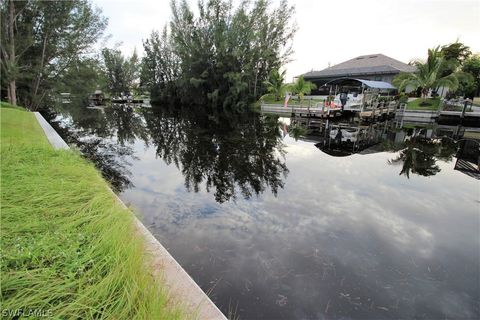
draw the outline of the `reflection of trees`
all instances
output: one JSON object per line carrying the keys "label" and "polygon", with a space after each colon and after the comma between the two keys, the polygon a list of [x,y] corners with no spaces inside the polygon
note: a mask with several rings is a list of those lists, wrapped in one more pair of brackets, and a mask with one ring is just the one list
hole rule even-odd
{"label": "reflection of trees", "polygon": [[70,104],[56,106],[55,110],[59,114],[64,115],[72,122],[70,125],[73,129],[82,131],[86,135],[93,135],[104,138],[116,138],[120,144],[133,143],[136,138],[148,141],[148,135],[141,112],[129,105],[123,104],[114,104],[103,109],[94,109],[86,108],[86,102],[81,101],[74,101]]}
{"label": "reflection of trees", "polygon": [[91,160],[116,191],[120,192],[132,186],[129,177],[130,173],[127,168],[129,164],[127,158],[134,158],[132,147],[125,144],[134,142],[137,137],[148,143],[148,136],[141,113],[137,112],[130,106],[117,104],[101,109],[87,109],[85,101],[79,100],[67,105],[60,105],[55,108],[58,114],[64,115],[68,122],[68,128],[64,128],[60,122],[53,121],[55,114],[49,114],[50,122],[68,144],[74,144],[87,159]]}
{"label": "reflection of trees", "polygon": [[[130,173],[127,168],[129,164],[126,157],[134,158],[132,148],[127,146],[120,145],[109,139],[91,136],[93,126],[98,128],[98,124],[90,127],[91,123],[80,117],[75,118],[73,126],[66,127],[59,121],[55,121],[55,114],[46,111],[42,113],[54,128],[68,144],[73,144],[78,148],[82,155],[93,162],[95,166],[99,169],[103,176],[112,186],[116,192],[120,192],[133,185],[129,179]],[[99,132],[106,133],[105,127],[101,130],[93,130],[98,134]],[[100,121],[100,124],[104,125],[106,121]],[[80,124],[86,125],[82,128]],[[89,111],[99,111],[97,110],[86,110]]]}
{"label": "reflection of trees", "polygon": [[421,141],[411,140],[406,143],[406,148],[401,151],[398,157],[389,161],[390,164],[395,164],[399,163],[403,164],[400,175],[405,175],[408,179],[411,173],[412,173],[424,176],[431,176],[441,171],[436,163],[436,159],[434,158],[435,152],[434,153],[435,146],[431,147],[432,142],[424,140]]}
{"label": "reflection of trees", "polygon": [[123,104],[114,104],[104,109],[106,122],[111,129],[111,131],[116,133],[116,137],[123,146],[126,142],[133,143],[137,137],[138,138],[147,141],[147,133],[143,122],[142,115],[131,106]]}
{"label": "reflection of trees", "polygon": [[214,188],[215,199],[220,203],[236,197],[237,189],[246,199],[255,194],[261,194],[268,186],[275,195],[284,184],[282,178],[289,172],[282,158],[283,151],[276,118],[263,117],[251,112],[238,112],[214,114],[209,115],[199,107],[193,110],[170,112],[161,108],[144,111],[145,119],[150,135],[151,141],[156,147],[156,153],[168,164],[173,163],[184,173],[186,189],[198,191],[200,184],[204,182],[208,191]]}
{"label": "reflection of trees", "polygon": [[183,173],[187,190],[198,191],[201,184],[205,183],[207,191],[213,190],[217,202],[223,202],[236,197],[236,193],[240,192],[245,198],[264,192],[267,187],[275,194],[284,185],[283,178],[288,172],[283,156],[281,137],[278,127],[278,118],[261,116],[255,112],[225,109],[221,111],[204,109],[200,106],[190,107],[183,110],[181,106],[177,106],[171,111],[161,107],[137,109],[124,105],[111,105],[102,110],[88,109],[82,106],[69,105],[68,110],[68,130],[63,128],[59,123],[53,125],[68,143],[74,143],[87,158],[92,160],[108,181],[119,191],[130,186],[127,157],[133,157],[133,149],[129,146],[137,140],[143,140],[147,145],[151,143],[155,146],[157,156],[161,158],[168,164],[174,163]]}
{"label": "reflection of trees", "polygon": [[396,158],[389,161],[390,164],[403,164],[399,175],[405,175],[408,179],[411,173],[423,176],[432,176],[441,171],[439,167],[436,163],[437,159],[447,161],[451,160],[456,151],[456,147],[454,143],[445,139],[439,140],[426,139],[421,137],[414,137],[409,140],[405,141],[403,145],[403,149]]}
{"label": "reflection of trees", "polygon": [[110,141],[99,138],[80,139],[75,143],[85,157],[92,161],[101,172],[105,179],[111,184],[115,191],[120,192],[132,186],[130,179],[129,181],[130,172],[127,168],[130,164],[126,159],[126,157],[134,158],[132,148],[127,146],[123,146]]}
{"label": "reflection of trees", "polygon": [[308,131],[307,127],[303,125],[298,123],[299,124],[293,124],[288,128],[289,132],[288,130],[289,135],[295,139],[295,141],[299,141],[297,140],[305,136],[308,132]]}
{"label": "reflection of trees", "polygon": [[438,144],[438,148],[436,154],[436,158],[443,161],[447,162],[452,161],[453,158],[457,152],[458,148],[458,146],[455,140],[445,137],[441,139],[440,144]]}
{"label": "reflection of trees", "polygon": [[88,102],[81,99],[72,98],[72,103],[68,104],[58,104],[55,108],[56,113],[70,119],[72,126],[80,129],[85,133],[102,137],[111,136],[111,130],[102,111],[98,109],[88,109],[84,106],[88,105]]}

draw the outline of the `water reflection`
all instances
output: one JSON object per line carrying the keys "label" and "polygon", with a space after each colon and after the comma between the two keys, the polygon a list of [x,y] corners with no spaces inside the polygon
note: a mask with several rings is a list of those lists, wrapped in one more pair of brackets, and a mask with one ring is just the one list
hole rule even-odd
{"label": "water reflection", "polygon": [[439,166],[436,163],[435,155],[436,155],[438,147],[436,141],[414,138],[403,143],[405,147],[396,158],[389,160],[389,163],[393,165],[397,164],[401,164],[402,168],[399,175],[405,175],[408,179],[411,173],[423,176],[431,176],[436,174],[441,171]]}
{"label": "water reflection", "polygon": [[112,129],[105,120],[104,115],[98,110],[73,109],[68,117],[54,112],[50,112],[46,110],[42,111],[42,115],[48,120],[53,127],[69,145],[73,145],[88,159],[93,162],[102,175],[110,184],[116,192],[121,192],[133,186],[130,179],[131,172],[129,170],[132,160],[137,160],[132,147],[117,143],[113,138]]}
{"label": "water reflection", "polygon": [[480,317],[479,250],[478,181],[471,177],[478,177],[478,133],[475,128],[405,125],[401,127],[392,119],[374,123],[357,123],[348,119],[335,123],[312,119],[289,119],[261,115],[248,111],[213,113],[201,109],[137,108],[116,106],[112,109],[67,112],[62,119],[64,125],[81,135],[80,140],[96,137],[131,150],[126,156],[132,185],[121,192],[120,197],[141,212],[142,220],[187,271],[225,313],[233,309],[241,319],[474,319]]}
{"label": "water reflection", "polygon": [[131,105],[121,104],[112,104],[112,105],[103,109],[107,125],[110,130],[110,134],[115,136],[117,141],[122,145],[128,144],[132,144],[136,139],[140,139],[144,141],[149,141],[149,133],[144,120],[142,109],[135,108]]}
{"label": "water reflection", "polygon": [[[128,179],[128,172],[124,164],[114,161],[115,147],[119,159],[125,163],[127,156],[132,157],[131,146],[137,140],[143,141],[146,147],[154,146],[157,156],[169,164],[173,163],[183,173],[186,190],[198,192],[202,183],[207,191],[213,193],[217,203],[237,199],[237,193],[247,199],[268,189],[275,195],[283,186],[288,170],[285,164],[282,137],[278,129],[277,116],[263,116],[248,110],[226,113],[210,113],[200,108],[183,110],[166,108],[159,106],[151,108],[136,108],[130,105],[114,104],[105,108],[88,109],[78,106],[60,120],[70,127],[69,132],[65,132],[67,142],[76,144],[87,157],[95,162],[106,178],[120,191],[131,185]],[[78,140],[77,136],[88,136],[103,137],[103,141],[92,138]]]}
{"label": "water reflection", "polygon": [[185,179],[185,185],[188,190],[198,191],[203,183],[207,191],[213,191],[216,201],[221,203],[236,198],[237,191],[245,198],[262,193],[268,187],[274,195],[284,184],[283,180],[288,172],[284,159],[284,152],[276,117],[262,116],[252,112],[245,112],[215,115],[209,115],[203,112],[171,112],[162,108],[153,108],[144,111],[143,115],[149,132],[150,142],[155,146],[157,156],[163,159],[167,164],[174,163],[181,171]]}
{"label": "water reflection", "polygon": [[274,195],[283,187],[288,171],[286,164],[283,140],[287,134],[296,140],[313,141],[320,150],[334,157],[389,151],[397,154],[387,161],[390,165],[401,166],[399,173],[407,178],[412,174],[428,177],[441,172],[440,167],[436,164],[438,160],[451,161],[455,155],[459,158],[467,150],[471,161],[457,160],[459,170],[468,171],[470,176],[476,177],[480,174],[475,161],[478,157],[478,149],[470,144],[478,144],[474,138],[462,139],[466,128],[447,126],[427,127],[408,125],[398,128],[398,122],[391,120],[369,123],[364,123],[352,118],[335,121],[297,117],[290,119],[269,115],[262,115],[249,111],[215,113],[197,106],[195,109],[166,107],[142,108],[124,104],[116,104],[103,108],[86,108],[80,104],[75,107],[69,106],[68,112],[59,108],[59,113],[67,116],[61,119],[71,128],[66,130],[67,140],[78,145],[88,158],[94,161],[107,179],[120,191],[132,185],[128,177],[127,158],[132,156],[131,144],[142,140],[146,147],[153,145],[156,150],[156,155],[168,164],[174,164],[183,173],[186,190],[198,192],[202,184],[220,203],[236,199],[238,193],[246,198],[263,193],[268,187]]}
{"label": "water reflection", "polygon": [[473,178],[480,180],[480,159],[479,155],[480,151],[480,139],[476,140],[468,139],[463,139],[460,143],[460,147],[457,154],[457,158],[454,169],[459,171]]}
{"label": "water reflection", "polygon": [[480,135],[471,134],[479,131],[474,128],[440,126],[434,127],[414,126],[398,127],[397,121],[389,120],[372,123],[365,123],[352,119],[348,122],[330,122],[323,120],[314,120],[303,118],[294,118],[287,122],[291,123],[287,126],[284,119],[281,125],[282,131],[287,133],[296,140],[301,139],[305,141],[314,141],[319,149],[330,156],[339,157],[349,156],[357,153],[366,154],[386,151],[398,154],[393,158],[388,160],[388,164],[401,166],[400,174],[410,179],[410,173],[426,177],[435,175],[441,171],[436,161],[451,162],[455,155],[458,159],[468,157],[469,161],[457,160],[458,168],[463,168],[471,173],[470,175],[475,177],[480,173],[478,165]]}

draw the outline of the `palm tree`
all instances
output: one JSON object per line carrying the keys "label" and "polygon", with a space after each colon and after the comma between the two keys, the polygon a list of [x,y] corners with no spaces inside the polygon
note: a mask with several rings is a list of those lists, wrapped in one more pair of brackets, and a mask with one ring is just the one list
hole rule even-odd
{"label": "palm tree", "polygon": [[303,76],[303,75],[298,78],[296,82],[290,85],[289,88],[292,92],[298,96],[298,101],[303,100],[304,95],[307,94],[307,95],[311,93],[311,90],[316,88],[316,86],[314,83],[307,81],[306,82]]}
{"label": "palm tree", "polygon": [[286,87],[284,83],[285,76],[286,72],[286,70],[280,73],[278,69],[275,69],[271,71],[269,79],[263,83],[267,86],[267,91],[272,94],[274,95],[276,101],[279,101],[283,95],[285,91]]}
{"label": "palm tree", "polygon": [[404,90],[407,86],[412,86],[416,88],[421,88],[422,98],[425,100],[430,89],[436,89],[440,87],[450,88],[448,89],[456,90],[459,84],[458,75],[454,73],[441,77],[441,72],[446,69],[444,67],[447,62],[440,51],[439,47],[428,50],[428,58],[426,62],[415,61],[414,64],[417,68],[417,71],[413,73],[401,73],[394,78],[393,83],[398,89],[400,91]]}
{"label": "palm tree", "polygon": [[294,138],[296,142],[300,137],[307,135],[306,134],[308,133],[308,129],[306,127],[299,124],[293,124],[288,128],[288,132],[290,136]]}

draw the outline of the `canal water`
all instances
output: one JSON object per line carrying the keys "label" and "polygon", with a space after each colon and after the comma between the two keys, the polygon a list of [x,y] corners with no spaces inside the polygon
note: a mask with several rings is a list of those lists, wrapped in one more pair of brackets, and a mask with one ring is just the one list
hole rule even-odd
{"label": "canal water", "polygon": [[73,105],[63,105],[50,120],[62,136],[93,160],[124,201],[136,209],[144,223],[226,315],[238,319],[478,319],[480,295],[479,261],[480,241],[480,190],[478,164],[479,128],[400,123],[394,120],[382,121],[373,124],[306,122],[301,119],[287,119],[245,111],[206,112],[202,110],[170,110],[161,107],[135,108],[120,105],[94,109]]}

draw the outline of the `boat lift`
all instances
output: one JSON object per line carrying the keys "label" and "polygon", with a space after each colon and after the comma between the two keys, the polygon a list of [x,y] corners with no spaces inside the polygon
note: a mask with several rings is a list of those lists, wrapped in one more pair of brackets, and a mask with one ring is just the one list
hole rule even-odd
{"label": "boat lift", "polygon": [[389,83],[385,82],[352,78],[340,78],[328,82],[323,86],[329,86],[330,97],[333,97],[333,103],[342,107],[342,111],[357,112],[360,118],[371,119],[385,115],[394,114],[398,103],[394,99],[395,87]]}

